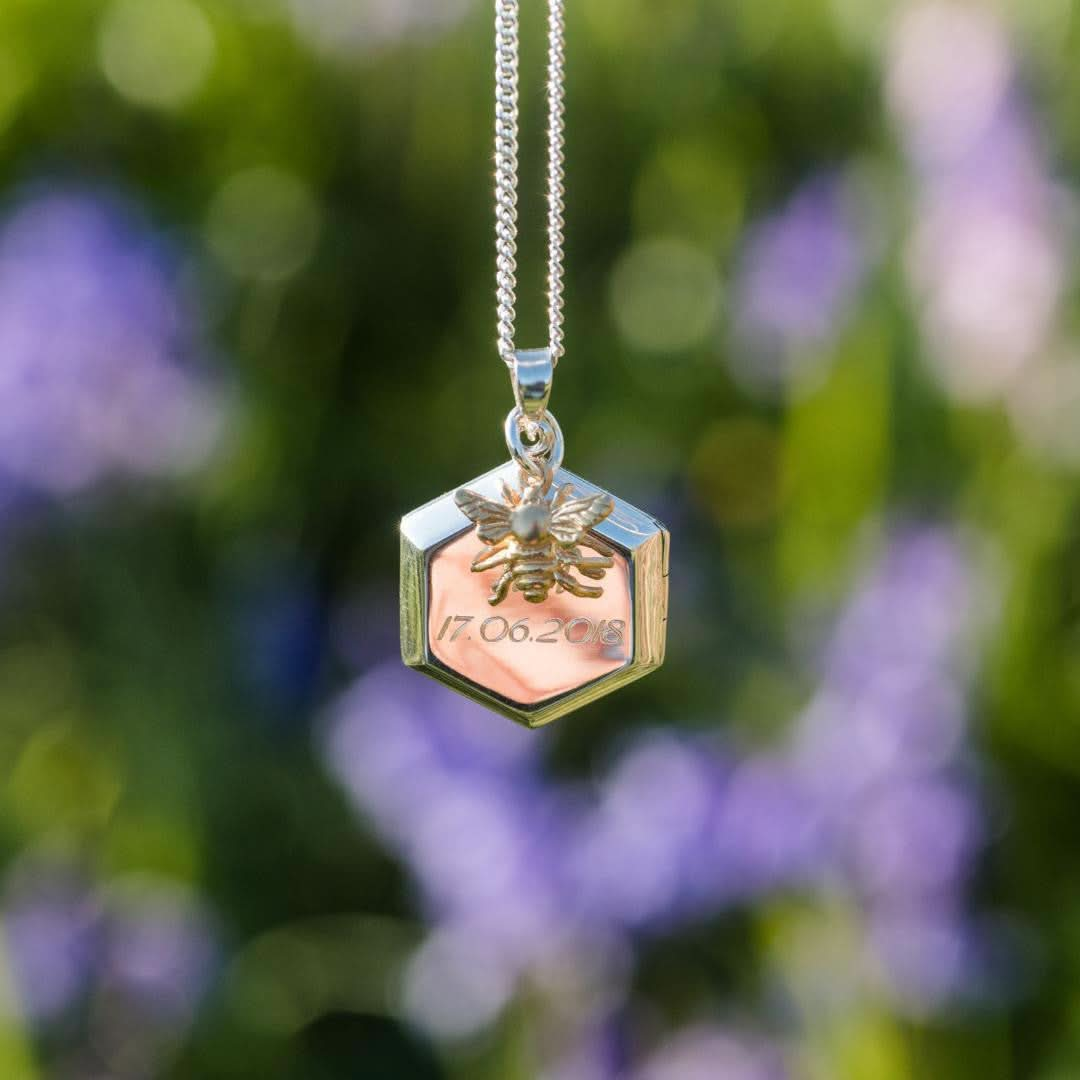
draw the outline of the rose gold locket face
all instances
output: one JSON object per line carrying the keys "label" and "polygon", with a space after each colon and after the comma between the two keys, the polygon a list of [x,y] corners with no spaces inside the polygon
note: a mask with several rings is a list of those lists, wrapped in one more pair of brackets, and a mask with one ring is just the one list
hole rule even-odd
{"label": "rose gold locket face", "polygon": [[[669,535],[651,516],[612,496],[614,510],[588,534],[612,552],[599,597],[581,597],[553,588],[541,603],[530,603],[520,591],[512,590],[498,605],[489,604],[495,572],[473,572],[473,560],[484,549],[471,524],[450,493],[409,514],[401,523],[401,594],[402,650],[404,662],[527,726],[538,727],[649,673],[663,662],[666,635]],[[503,483],[515,487],[521,473],[513,461],[463,486],[495,502],[503,498]],[[561,468],[554,477],[555,488],[571,485],[576,496],[602,494],[601,490]]]}

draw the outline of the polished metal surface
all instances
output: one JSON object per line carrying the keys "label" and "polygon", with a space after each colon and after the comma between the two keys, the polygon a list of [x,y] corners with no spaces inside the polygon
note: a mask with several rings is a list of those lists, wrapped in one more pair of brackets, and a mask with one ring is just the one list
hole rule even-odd
{"label": "polished metal surface", "polygon": [[555,366],[551,350],[546,348],[535,350],[521,350],[516,353],[512,373],[515,396],[518,406],[530,421],[539,421],[544,418],[551,395]]}
{"label": "polished metal surface", "polygon": [[[553,594],[539,607],[513,591],[497,608],[489,603],[490,582],[471,569],[476,550],[472,522],[458,507],[451,492],[408,515],[401,523],[401,628],[403,660],[411,666],[529,727],[545,724],[652,671],[663,662],[666,638],[669,540],[667,531],[652,517],[561,468],[553,476],[553,488],[573,487],[575,497],[606,496],[612,500],[612,512],[588,531],[588,538],[611,550],[603,599],[583,598],[568,592]],[[464,485],[493,504],[503,498],[504,486],[517,484],[522,475],[518,462],[512,461]]]}
{"label": "polished metal surface", "polygon": [[533,706],[589,683],[626,665],[632,655],[632,590],[629,564],[625,556],[614,555],[602,601],[583,599],[567,591],[549,596],[541,607],[531,603],[522,592],[511,591],[496,609],[488,605],[488,585],[469,569],[476,545],[469,532],[436,552],[430,563],[431,596],[426,629],[432,655],[448,668],[517,706]]}

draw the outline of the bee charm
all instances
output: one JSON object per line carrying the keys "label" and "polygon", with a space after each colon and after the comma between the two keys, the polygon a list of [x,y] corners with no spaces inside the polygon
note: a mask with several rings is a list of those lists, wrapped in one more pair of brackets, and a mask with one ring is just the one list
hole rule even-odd
{"label": "bee charm", "polygon": [[[457,490],[453,501],[476,526],[476,536],[485,546],[471,563],[471,572],[480,573],[503,568],[487,601],[495,607],[504,601],[512,589],[521,592],[528,603],[543,604],[552,589],[592,600],[603,595],[602,587],[585,585],[574,576],[574,572],[593,580],[601,580],[613,565],[613,549],[586,533],[610,515],[615,507],[610,496],[601,494],[575,498],[572,487],[564,485],[551,497],[542,484],[523,482],[520,493],[503,483],[504,503],[493,502],[468,489]],[[596,555],[583,554],[582,548],[592,549]]]}

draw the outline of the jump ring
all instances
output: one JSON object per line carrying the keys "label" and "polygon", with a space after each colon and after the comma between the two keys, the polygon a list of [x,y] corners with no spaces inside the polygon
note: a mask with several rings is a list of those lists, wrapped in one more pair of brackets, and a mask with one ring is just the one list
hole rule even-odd
{"label": "jump ring", "polygon": [[[504,432],[508,449],[518,464],[531,473],[533,469],[526,463],[542,463],[553,475],[562,465],[564,454],[564,440],[560,426],[551,412],[546,412],[543,418],[529,421],[521,407],[516,407],[508,413],[504,426]],[[541,431],[541,438],[533,445],[526,444],[521,427],[527,422]]]}

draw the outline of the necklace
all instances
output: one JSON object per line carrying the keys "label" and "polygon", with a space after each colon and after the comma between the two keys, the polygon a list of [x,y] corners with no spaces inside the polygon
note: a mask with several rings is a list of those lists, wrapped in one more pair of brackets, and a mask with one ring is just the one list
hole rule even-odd
{"label": "necklace", "polygon": [[547,256],[549,341],[545,349],[517,350],[515,334],[519,103],[519,0],[496,0],[496,287],[498,352],[510,373],[515,402],[502,427],[512,460],[407,515],[401,522],[401,638],[404,663],[530,727],[540,726],[646,674],[663,663],[666,635],[669,534],[654,518],[564,469],[564,436],[548,406],[556,368],[564,353],[564,254],[565,0],[548,0],[548,176]]}

